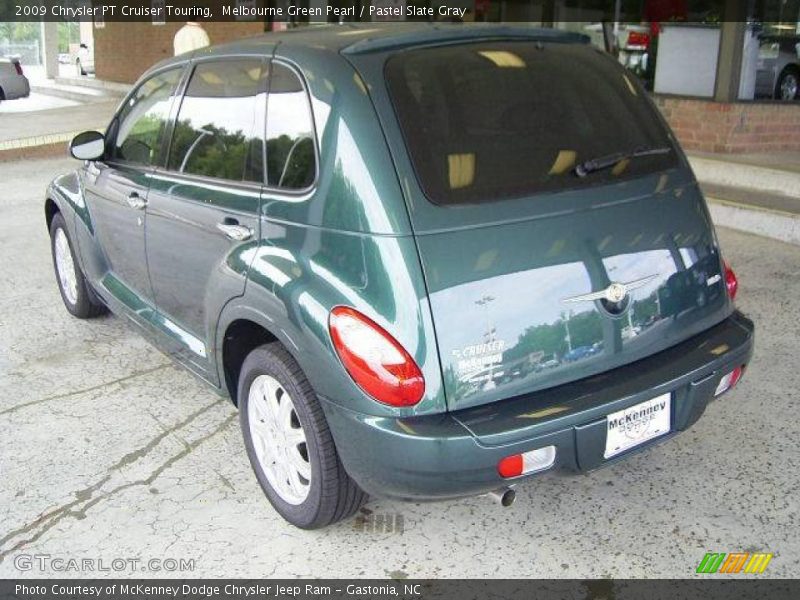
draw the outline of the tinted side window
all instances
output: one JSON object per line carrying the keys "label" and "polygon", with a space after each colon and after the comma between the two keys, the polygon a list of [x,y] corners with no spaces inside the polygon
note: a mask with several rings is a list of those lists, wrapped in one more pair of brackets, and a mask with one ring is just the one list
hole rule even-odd
{"label": "tinted side window", "polygon": [[291,70],[274,62],[270,84],[270,93],[267,108],[267,159],[268,181],[271,186],[287,189],[305,189],[313,183],[316,172],[316,158],[312,118],[308,98],[301,81]]}
{"label": "tinted side window", "polygon": [[115,122],[116,134],[110,156],[116,159],[147,165],[155,164],[159,157],[161,139],[168,117],[171,100],[179,81],[182,69],[178,68],[161,73],[149,79],[140,85],[121,110]]}
{"label": "tinted side window", "polygon": [[265,65],[259,58],[201,63],[195,68],[180,107],[173,136],[168,165],[169,169],[180,172],[238,181],[244,180],[262,182],[264,160],[261,130],[257,126],[258,121],[263,124],[263,110],[266,90]]}

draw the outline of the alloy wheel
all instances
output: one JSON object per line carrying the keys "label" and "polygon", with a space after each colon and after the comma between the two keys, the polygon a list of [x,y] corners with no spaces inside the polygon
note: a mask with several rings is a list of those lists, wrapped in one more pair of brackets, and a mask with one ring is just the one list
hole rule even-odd
{"label": "alloy wheel", "polygon": [[59,228],[56,232],[55,237],[54,244],[56,268],[61,289],[69,303],[73,305],[77,304],[78,298],[78,291],[77,276],[72,255],[67,237],[63,229]]}
{"label": "alloy wheel", "polygon": [[260,375],[252,381],[248,396],[248,423],[256,455],[260,466],[273,490],[288,504],[299,505],[308,497],[312,475],[305,432],[300,422],[290,395],[275,378],[268,375]]}

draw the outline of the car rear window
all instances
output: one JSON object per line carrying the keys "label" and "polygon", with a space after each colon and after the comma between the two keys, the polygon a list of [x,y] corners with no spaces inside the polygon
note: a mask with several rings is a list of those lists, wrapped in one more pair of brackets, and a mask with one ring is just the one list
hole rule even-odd
{"label": "car rear window", "polygon": [[[599,184],[643,175],[675,166],[677,158],[669,133],[656,116],[643,88],[610,57],[587,45],[518,41],[510,42],[489,42],[418,49],[397,54],[386,63],[386,81],[412,162],[423,191],[432,202],[444,205],[481,203]],[[581,178],[576,175],[575,166],[584,161],[621,152],[667,147],[672,150],[665,153],[624,160]]]}

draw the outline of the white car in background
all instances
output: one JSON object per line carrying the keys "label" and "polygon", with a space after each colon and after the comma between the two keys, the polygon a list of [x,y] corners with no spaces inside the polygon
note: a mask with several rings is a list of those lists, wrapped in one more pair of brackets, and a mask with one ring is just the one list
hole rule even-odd
{"label": "white car in background", "polygon": [[22,98],[29,96],[30,92],[30,85],[17,58],[6,58],[0,57],[0,101]]}
{"label": "white car in background", "polygon": [[78,74],[83,76],[95,73],[94,58],[93,53],[85,43],[81,43],[76,51],[75,64],[77,68]]}

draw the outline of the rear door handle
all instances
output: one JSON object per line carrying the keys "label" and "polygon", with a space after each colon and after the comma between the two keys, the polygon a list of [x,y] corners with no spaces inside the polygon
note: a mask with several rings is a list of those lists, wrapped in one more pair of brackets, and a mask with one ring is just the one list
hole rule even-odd
{"label": "rear door handle", "polygon": [[223,222],[216,225],[217,229],[230,239],[237,241],[244,241],[250,239],[253,233],[250,228],[239,224],[239,223],[232,219],[227,219]]}
{"label": "rear door handle", "polygon": [[137,191],[132,191],[126,198],[128,205],[132,208],[141,210],[145,208],[148,202],[140,196]]}

